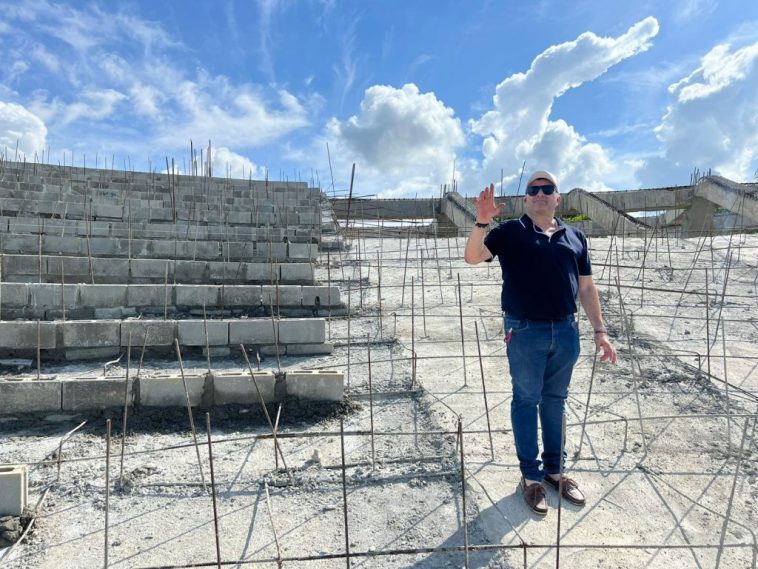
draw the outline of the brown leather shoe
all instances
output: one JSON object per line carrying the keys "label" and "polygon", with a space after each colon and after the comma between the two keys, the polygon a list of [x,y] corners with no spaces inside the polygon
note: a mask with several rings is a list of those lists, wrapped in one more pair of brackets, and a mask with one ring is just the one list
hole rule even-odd
{"label": "brown leather shoe", "polygon": [[[580,506],[584,506],[586,502],[584,494],[580,490],[576,481],[566,476],[563,476],[562,490],[561,497],[573,504]],[[559,481],[554,479],[547,474],[543,480],[551,487],[557,491],[559,490]]]}
{"label": "brown leather shoe", "polygon": [[523,496],[526,503],[529,508],[538,515],[545,516],[548,511],[545,489],[541,484],[537,483],[528,485],[522,476],[521,483]]}

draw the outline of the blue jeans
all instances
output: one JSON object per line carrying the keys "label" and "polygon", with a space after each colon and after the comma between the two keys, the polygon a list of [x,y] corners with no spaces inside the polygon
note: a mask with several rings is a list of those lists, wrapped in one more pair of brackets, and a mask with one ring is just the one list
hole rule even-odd
{"label": "blue jeans", "polygon": [[[573,315],[561,321],[539,321],[513,318],[506,315],[504,321],[506,336],[511,330],[510,339],[506,345],[512,383],[511,421],[521,473],[528,480],[541,480],[547,474],[559,474],[564,455],[561,445],[562,419],[573,367],[579,356],[579,338],[577,325]],[[537,422],[538,414],[541,423],[543,448],[542,457],[542,469],[538,454]]]}

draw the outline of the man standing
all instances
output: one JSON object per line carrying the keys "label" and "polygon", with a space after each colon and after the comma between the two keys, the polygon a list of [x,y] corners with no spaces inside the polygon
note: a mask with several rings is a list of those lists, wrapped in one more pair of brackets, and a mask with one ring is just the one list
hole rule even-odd
{"label": "man standing", "polygon": [[[464,258],[467,263],[476,264],[497,257],[501,265],[503,282],[501,295],[506,347],[512,384],[511,422],[522,476],[521,483],[524,498],[530,509],[541,515],[548,513],[543,482],[556,490],[561,489],[563,498],[577,505],[584,505],[586,499],[575,481],[565,476],[560,480],[563,465],[562,426],[565,402],[573,368],[579,356],[579,335],[575,317],[577,296],[593,326],[596,351],[602,350],[600,361],[616,362],[617,354],[609,339],[603,321],[598,293],[592,277],[591,265],[585,235],[554,217],[560,198],[555,177],[547,171],[536,171],[529,177],[524,199],[526,212],[521,218],[500,223],[488,233],[487,229],[493,218],[501,212],[504,204],[495,205],[493,184],[483,190],[475,201],[477,217],[465,249]],[[538,460],[538,415],[541,426],[543,447],[542,461]]]}

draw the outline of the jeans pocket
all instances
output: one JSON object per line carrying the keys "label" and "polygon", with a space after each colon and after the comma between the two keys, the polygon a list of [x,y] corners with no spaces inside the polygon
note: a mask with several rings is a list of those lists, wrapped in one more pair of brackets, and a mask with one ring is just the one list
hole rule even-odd
{"label": "jeans pocket", "polygon": [[504,327],[505,331],[520,332],[525,330],[528,328],[529,324],[528,320],[524,319],[520,319],[511,317],[504,317]]}

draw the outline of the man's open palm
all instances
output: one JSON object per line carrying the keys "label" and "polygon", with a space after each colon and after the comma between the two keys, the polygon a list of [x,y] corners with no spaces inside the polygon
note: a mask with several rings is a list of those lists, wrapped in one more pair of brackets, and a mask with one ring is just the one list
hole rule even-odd
{"label": "man's open palm", "polygon": [[494,198],[495,189],[492,183],[489,187],[484,189],[474,201],[477,213],[477,221],[483,223],[488,223],[501,212],[505,204],[503,203],[495,204]]}

